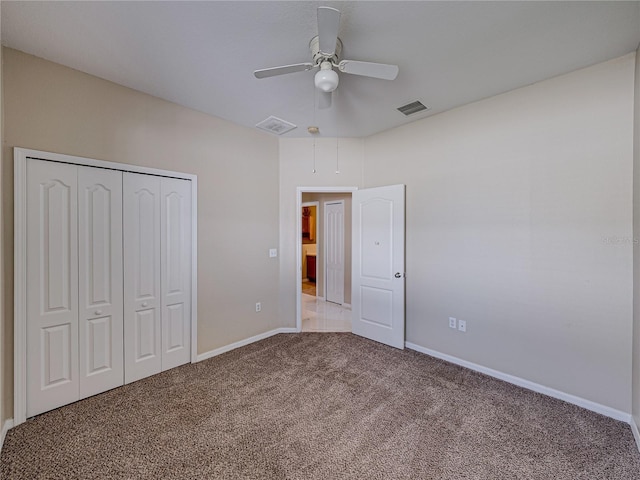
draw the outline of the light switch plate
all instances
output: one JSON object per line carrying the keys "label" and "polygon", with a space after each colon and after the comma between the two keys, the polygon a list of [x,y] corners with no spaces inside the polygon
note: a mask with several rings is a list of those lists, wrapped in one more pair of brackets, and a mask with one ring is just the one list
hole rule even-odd
{"label": "light switch plate", "polygon": [[272,248],[270,249],[269,250],[269,257],[272,258],[277,257],[277,250],[276,248]]}

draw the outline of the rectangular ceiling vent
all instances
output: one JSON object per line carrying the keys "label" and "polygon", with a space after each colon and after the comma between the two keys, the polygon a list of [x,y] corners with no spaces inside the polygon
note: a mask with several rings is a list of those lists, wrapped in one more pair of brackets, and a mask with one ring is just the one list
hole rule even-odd
{"label": "rectangular ceiling vent", "polygon": [[419,101],[414,101],[398,108],[397,109],[406,116],[412,115],[421,111],[428,110],[428,107],[423,104]]}
{"label": "rectangular ceiling vent", "polygon": [[274,116],[271,116],[255,125],[260,129],[277,135],[281,135],[290,131],[296,128],[296,125],[283,120]]}

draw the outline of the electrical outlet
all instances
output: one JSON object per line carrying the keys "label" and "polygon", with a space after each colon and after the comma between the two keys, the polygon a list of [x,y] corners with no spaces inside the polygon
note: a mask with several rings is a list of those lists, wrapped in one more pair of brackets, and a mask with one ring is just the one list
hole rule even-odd
{"label": "electrical outlet", "polygon": [[261,303],[259,302],[258,301],[255,305],[255,310],[256,312],[260,312],[261,310]]}
{"label": "electrical outlet", "polygon": [[456,318],[452,317],[449,317],[449,327],[453,329],[456,329],[457,323]]}
{"label": "electrical outlet", "polygon": [[458,320],[458,330],[462,332],[466,332],[466,321],[464,320]]}

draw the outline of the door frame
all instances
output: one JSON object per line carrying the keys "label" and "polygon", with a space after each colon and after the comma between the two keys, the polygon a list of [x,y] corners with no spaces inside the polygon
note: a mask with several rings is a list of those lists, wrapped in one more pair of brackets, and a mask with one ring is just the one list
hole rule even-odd
{"label": "door frame", "polygon": [[191,180],[192,212],[191,280],[191,363],[197,363],[197,175],[121,163],[93,159],[15,147],[14,152],[14,410],[13,425],[16,426],[26,421],[27,357],[26,340],[26,289],[26,173],[27,159],[30,158],[55,162],[136,173]]}
{"label": "door frame", "polygon": [[[344,198],[339,200],[325,200],[323,203],[323,254],[323,288],[325,301],[327,301],[327,274],[326,276],[327,268],[328,250],[327,231],[328,233],[327,224],[327,204],[341,204],[343,213],[343,257],[345,246],[344,238],[345,210],[345,202]],[[343,281],[343,302],[339,305],[345,306],[344,298],[345,290]],[[344,278],[344,271],[347,265],[343,265],[343,280]]]}
{"label": "door frame", "polygon": [[328,187],[296,187],[296,331],[301,333],[302,327],[302,316],[301,312],[302,304],[302,272],[301,257],[302,253],[301,230],[301,223],[300,219],[302,214],[302,193],[352,193],[359,188],[355,186],[338,186]]}

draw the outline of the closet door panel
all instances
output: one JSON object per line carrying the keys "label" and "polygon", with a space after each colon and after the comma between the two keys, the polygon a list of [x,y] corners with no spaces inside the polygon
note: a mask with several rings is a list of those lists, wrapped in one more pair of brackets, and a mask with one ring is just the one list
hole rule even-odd
{"label": "closet door panel", "polygon": [[32,416],[77,400],[79,395],[78,356],[78,287],[77,238],[77,167],[64,164],[28,159],[27,164],[27,386],[27,416]]}
{"label": "closet door panel", "polygon": [[80,360],[80,398],[84,398],[124,384],[123,347],[123,264],[122,231],[122,172],[88,167],[78,167],[78,210],[79,304],[80,317],[79,328],[80,342],[79,346]]}
{"label": "closet door panel", "polygon": [[161,249],[160,245],[161,183],[160,177],[125,172],[123,175],[124,229],[123,235],[125,264],[124,268],[125,362],[125,382],[128,383],[159,372],[162,368],[161,341],[161,274],[160,261]]}
{"label": "closet door panel", "polygon": [[191,308],[191,181],[169,178],[162,178],[161,232],[162,302],[162,369],[166,370],[189,362],[191,354],[190,338]]}

